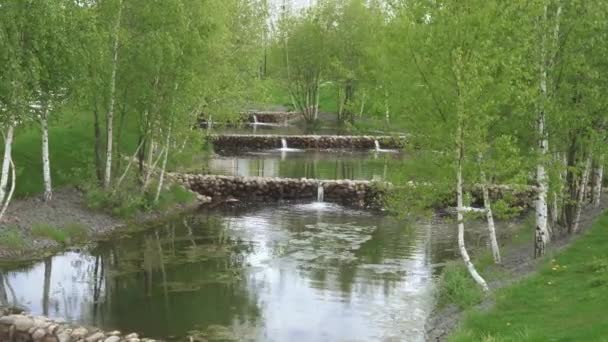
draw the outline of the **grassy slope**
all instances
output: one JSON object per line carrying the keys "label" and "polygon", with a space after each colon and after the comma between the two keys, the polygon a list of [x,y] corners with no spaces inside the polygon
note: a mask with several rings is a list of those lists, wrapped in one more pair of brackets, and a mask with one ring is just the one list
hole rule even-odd
{"label": "grassy slope", "polygon": [[514,285],[497,291],[495,295],[496,305],[488,312],[476,310],[469,313],[459,329],[449,341],[608,341],[608,248],[608,215],[603,215],[589,231],[569,248],[545,263],[537,274]]}
{"label": "grassy slope", "polygon": [[[51,121],[49,137],[52,180],[54,187],[75,184],[84,178],[83,172],[92,172],[94,163],[94,152],[93,121],[91,113],[70,110],[66,110]],[[17,185],[15,195],[20,198],[42,192],[43,188],[42,175],[41,144],[40,127],[36,124],[27,127],[19,127],[16,132],[16,136],[13,148],[13,156],[17,169]],[[127,123],[128,128],[124,132],[122,145],[132,148],[136,139],[136,132],[132,123]]]}

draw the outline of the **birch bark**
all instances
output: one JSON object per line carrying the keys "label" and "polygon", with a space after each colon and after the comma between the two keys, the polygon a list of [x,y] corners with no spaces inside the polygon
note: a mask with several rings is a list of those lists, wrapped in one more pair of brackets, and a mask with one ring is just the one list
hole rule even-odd
{"label": "birch bark", "polygon": [[119,10],[114,29],[114,37],[113,54],[110,87],[110,94],[107,118],[107,136],[106,157],[106,161],[103,185],[105,189],[109,188],[111,182],[112,160],[113,136],[113,119],[115,107],[116,85],[116,76],[118,64],[119,38],[119,34],[122,16],[122,10],[123,0],[119,0]]}
{"label": "birch bark", "polygon": [[47,106],[41,116],[42,140],[42,151],[43,173],[44,193],[43,198],[45,202],[52,200],[52,183],[50,169],[49,145],[48,122],[48,113],[49,111]]}

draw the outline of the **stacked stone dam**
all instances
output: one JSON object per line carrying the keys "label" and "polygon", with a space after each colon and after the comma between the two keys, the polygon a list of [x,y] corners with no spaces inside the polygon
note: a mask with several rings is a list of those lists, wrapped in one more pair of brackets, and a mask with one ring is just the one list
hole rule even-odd
{"label": "stacked stone dam", "polygon": [[381,207],[385,192],[379,184],[367,181],[300,179],[253,177],[244,177],[209,175],[181,174],[172,174],[168,176],[190,190],[206,197],[211,197],[215,202],[233,198],[246,202],[274,202],[284,200],[309,200],[316,199],[319,186],[324,186],[324,201],[337,203],[348,206],[360,208],[374,208]]}
{"label": "stacked stone dam", "polygon": [[274,149],[282,147],[282,140],[285,140],[289,148],[306,149],[322,149],[326,150],[337,149],[366,150],[372,150],[376,148],[376,140],[382,149],[402,149],[405,145],[406,141],[404,137],[396,136],[339,136],[335,135],[331,136],[325,135],[289,135],[285,136],[277,135],[230,134],[225,135],[215,135],[210,138],[214,145],[215,151],[220,154],[233,154],[250,151]]}
{"label": "stacked stone dam", "polygon": [[11,314],[4,312],[0,318],[0,341],[13,342],[110,342],[152,342],[155,340],[147,339],[140,339],[137,334],[122,335],[117,331],[107,333],[98,329],[81,327],[73,327],[64,322],[54,321],[42,316],[34,316],[23,314]]}

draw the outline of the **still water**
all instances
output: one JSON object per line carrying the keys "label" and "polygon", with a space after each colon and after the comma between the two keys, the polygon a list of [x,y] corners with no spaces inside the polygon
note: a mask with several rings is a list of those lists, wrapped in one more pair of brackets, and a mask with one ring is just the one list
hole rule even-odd
{"label": "still water", "polygon": [[92,250],[64,253],[28,267],[4,272],[5,301],[26,307],[33,312],[110,330],[135,331],[149,337],[180,340],[213,341],[423,341],[424,321],[431,309],[435,264],[455,256],[455,225],[439,222],[409,226],[393,218],[350,209],[327,203],[283,204],[270,208],[236,209],[192,214],[101,244]]}
{"label": "still water", "polygon": [[340,151],[327,152],[310,150],[284,152],[277,150],[271,150],[262,152],[245,154],[239,156],[223,157],[217,156],[210,159],[205,165],[208,165],[207,173],[240,176],[282,177],[291,178],[340,179],[363,180],[389,180],[398,169],[396,165],[406,159],[403,153],[378,153],[371,151],[360,152]]}

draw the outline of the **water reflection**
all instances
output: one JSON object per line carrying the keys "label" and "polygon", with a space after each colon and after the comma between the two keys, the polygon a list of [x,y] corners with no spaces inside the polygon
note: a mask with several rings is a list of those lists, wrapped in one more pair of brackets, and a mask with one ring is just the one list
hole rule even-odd
{"label": "water reflection", "polygon": [[209,173],[239,176],[253,176],[272,177],[334,179],[377,180],[385,180],[390,179],[391,169],[396,172],[395,164],[403,161],[403,155],[395,153],[388,154],[384,153],[362,152],[330,152],[312,151],[292,152],[269,151],[260,153],[255,153],[234,157],[219,157],[209,160]]}
{"label": "water reflection", "polygon": [[[122,331],[136,331],[152,337],[183,339],[188,335],[200,340],[314,341],[423,340],[424,321],[431,307],[433,270],[431,265],[453,256],[447,246],[454,244],[453,225],[440,223],[407,226],[393,218],[374,215],[368,212],[351,210],[330,203],[315,203],[213,213],[202,213],[182,218],[121,240],[108,242],[89,252],[70,252],[51,258],[27,268],[5,272],[0,282],[0,300],[24,305],[32,312]],[[468,239],[475,241],[482,231],[475,231]]]}

